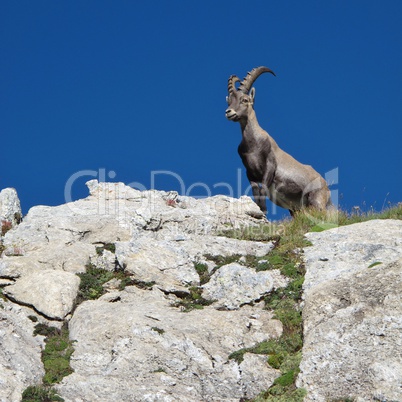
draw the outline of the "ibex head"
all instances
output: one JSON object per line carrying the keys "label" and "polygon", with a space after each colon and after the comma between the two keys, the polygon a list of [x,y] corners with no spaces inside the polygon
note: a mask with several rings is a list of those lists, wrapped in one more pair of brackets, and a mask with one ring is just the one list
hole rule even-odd
{"label": "ibex head", "polygon": [[[229,120],[238,121],[248,116],[249,110],[253,108],[255,93],[255,88],[251,88],[256,79],[263,73],[269,72],[275,75],[273,71],[266,67],[261,66],[253,69],[242,81],[235,75],[230,76],[228,82],[228,95],[226,99],[229,107],[226,110],[226,116]],[[236,82],[241,82],[238,88],[235,87]]]}

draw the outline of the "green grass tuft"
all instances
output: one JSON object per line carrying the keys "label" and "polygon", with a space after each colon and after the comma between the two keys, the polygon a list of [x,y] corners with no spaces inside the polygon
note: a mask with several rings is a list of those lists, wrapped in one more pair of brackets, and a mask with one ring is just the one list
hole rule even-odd
{"label": "green grass tuft", "polygon": [[105,289],[103,287],[104,284],[114,278],[114,273],[106,270],[97,268],[91,264],[87,264],[86,268],[86,272],[77,274],[81,280],[77,300],[77,304],[83,301],[88,300],[94,300],[106,293]]}
{"label": "green grass tuft", "polygon": [[[69,338],[68,326],[66,322],[61,329],[55,327],[51,327],[44,324],[38,323],[35,327],[34,332],[34,336],[39,335],[45,336],[45,347],[42,351],[42,361],[44,366],[45,372],[42,385],[30,386],[23,391],[22,398],[22,402],[41,402],[64,401],[56,392],[52,387],[54,384],[58,383],[66,376],[74,372],[70,365],[71,356],[74,351],[73,347],[73,343]],[[29,316],[35,323],[36,316]]]}
{"label": "green grass tuft", "polygon": [[106,250],[111,252],[114,254],[116,250],[116,247],[114,243],[104,243],[102,246],[96,247],[96,252],[99,256],[103,255],[103,251]]}
{"label": "green grass tuft", "polygon": [[45,370],[45,375],[43,379],[43,385],[51,385],[59,382],[66,376],[74,372],[70,366],[70,359],[73,352],[73,342],[69,340],[69,333],[67,325],[64,325],[61,330],[41,324],[37,324],[35,327],[34,335],[41,335],[46,336],[45,343],[45,348],[42,352],[42,359]]}
{"label": "green grass tuft", "polygon": [[252,347],[242,349],[231,354],[228,358],[235,359],[239,364],[243,359],[245,353],[267,354],[267,362],[274,368],[280,370],[281,374],[269,389],[257,397],[256,401],[277,400],[281,398],[285,401],[302,401],[306,391],[296,389],[295,383],[301,359],[301,351],[303,343],[303,328],[300,304],[305,271],[300,253],[294,252],[305,245],[304,232],[307,223],[304,219],[296,220],[286,222],[288,228],[282,227],[280,238],[275,244],[274,249],[266,256],[261,259],[262,263],[255,264],[256,270],[279,269],[283,275],[291,279],[285,288],[279,288],[272,292],[264,299],[266,308],[274,311],[274,317],[282,322],[283,328],[282,336],[277,339],[271,339],[260,343]]}
{"label": "green grass tuft", "polygon": [[151,329],[161,335],[165,333],[165,330],[158,327],[151,327]]}
{"label": "green grass tuft", "polygon": [[262,224],[254,226],[243,226],[239,228],[229,228],[225,230],[220,231],[217,235],[221,236],[238,239],[252,241],[258,241],[262,242],[277,241],[278,239],[278,228],[276,223],[271,223],[267,224]]}
{"label": "green grass tuft", "polygon": [[21,402],[63,402],[64,399],[57,395],[56,391],[49,387],[41,386],[30,386],[23,391]]}
{"label": "green grass tuft", "polygon": [[173,305],[175,307],[180,307],[183,312],[188,312],[195,309],[202,309],[206,306],[211,305],[215,300],[208,300],[202,297],[202,288],[198,287],[189,287],[189,294],[183,294],[180,296],[181,300]]}
{"label": "green grass tuft", "polygon": [[200,285],[202,285],[208,282],[210,279],[211,274],[210,273],[208,269],[208,265],[204,263],[196,262],[194,262],[194,267],[200,278]]}

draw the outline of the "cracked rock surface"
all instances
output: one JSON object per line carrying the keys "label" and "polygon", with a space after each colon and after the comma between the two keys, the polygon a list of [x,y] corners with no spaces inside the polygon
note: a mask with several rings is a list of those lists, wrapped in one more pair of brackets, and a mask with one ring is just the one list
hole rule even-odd
{"label": "cracked rock surface", "polygon": [[313,233],[306,235],[314,246],[305,248],[306,268],[303,315],[304,325],[304,335],[303,358],[297,385],[307,388],[308,394],[304,401],[324,402],[349,398],[358,402],[371,401],[402,401],[402,220],[374,220],[367,222],[333,229],[319,233]]}
{"label": "cracked rock surface", "polygon": [[[24,389],[31,385],[41,384],[44,372],[41,354],[44,344],[43,336],[33,336],[35,321],[60,328],[67,321],[71,340],[75,341],[71,364],[74,371],[54,387],[66,402],[102,401],[199,402],[219,401],[236,402],[253,398],[270,386],[281,373],[267,365],[267,356],[247,353],[240,364],[228,357],[231,353],[282,334],[282,325],[263,305],[261,298],[272,290],[286,285],[288,280],[277,270],[259,272],[246,265],[246,256],[263,257],[272,251],[273,244],[232,239],[222,236],[226,229],[264,224],[265,218],[251,198],[233,199],[225,196],[197,199],[179,196],[176,192],[137,191],[121,183],[100,183],[94,180],[87,183],[90,193],[87,198],[55,207],[33,207],[20,224],[15,223],[5,235],[0,237],[0,285],[4,299],[0,297],[0,402],[19,402]],[[306,236],[314,245],[304,249],[307,271],[304,286],[304,343],[301,370],[297,384],[309,391],[305,401],[323,402],[349,398],[357,401],[401,401],[402,363],[402,221],[370,221]],[[125,274],[104,284],[105,293],[99,298],[76,305],[80,274],[94,267]],[[196,288],[210,304],[187,312],[182,303],[192,292]],[[231,262],[218,267],[216,262],[226,258]],[[205,271],[202,279],[199,269]]]}
{"label": "cracked rock surface", "polygon": [[232,263],[222,267],[212,276],[210,281],[202,287],[204,290],[203,295],[208,299],[215,300],[214,304],[215,308],[232,310],[237,309],[246,304],[248,304],[260,299],[274,289],[281,287],[286,287],[288,281],[280,274],[279,270],[265,271],[256,273],[244,266],[237,263]]}
{"label": "cracked rock surface", "polygon": [[71,312],[78,291],[80,280],[78,276],[68,272],[52,270],[41,270],[28,273],[22,277],[12,285],[5,287],[4,294],[11,299],[32,307],[49,319],[62,320]]}
{"label": "cracked rock surface", "polygon": [[152,400],[197,401],[230,400],[237,401],[242,397],[254,397],[257,390],[268,388],[279,373],[267,365],[265,356],[250,356],[240,365],[228,358],[230,353],[243,347],[251,346],[267,337],[278,337],[282,330],[281,322],[272,319],[272,314],[259,306],[254,308],[248,307],[235,311],[219,311],[211,307],[184,313],[170,305],[172,301],[159,289],[147,290],[130,287],[124,292],[119,292],[118,302],[115,294],[108,294],[96,301],[86,302],[79,306],[70,322],[70,336],[77,341],[72,363],[74,373],[64,379],[58,389],[61,395],[69,400],[80,398],[91,400],[96,396],[102,400],[112,400],[109,391],[113,388],[113,397],[119,400]]}
{"label": "cracked rock surface", "polygon": [[[278,272],[268,275],[241,264],[233,271],[238,280],[224,273],[232,270],[224,265],[217,270],[211,258],[215,256],[264,256],[272,250],[274,244],[238,240],[220,236],[222,231],[247,225],[257,226],[266,219],[250,198],[233,199],[223,195],[200,200],[160,191],[137,191],[121,183],[100,183],[93,181],[87,183],[91,194],[87,198],[55,207],[34,206],[21,223],[12,229],[1,239],[3,252],[0,258],[0,284],[7,299],[0,302],[10,312],[0,323],[3,350],[14,353],[17,366],[10,365],[9,355],[0,353],[0,370],[18,375],[1,378],[3,389],[0,400],[19,401],[23,390],[30,385],[40,384],[44,373],[40,357],[43,339],[33,336],[33,324],[27,316],[34,316],[40,322],[59,327],[67,320],[71,339],[75,341],[71,364],[74,371],[55,387],[65,401],[227,401],[237,401],[241,398],[251,398],[269,387],[280,373],[267,365],[266,356],[247,354],[241,364],[228,358],[231,353],[270,338],[280,337],[283,325],[258,303],[262,296],[286,281]],[[190,288],[200,287],[200,277],[194,264],[204,264],[215,282],[225,276],[225,281],[232,281],[231,294],[227,291],[220,294],[219,303],[186,312],[180,306],[181,298],[191,293]],[[77,274],[85,272],[89,267],[121,272],[134,281],[123,289],[120,279],[113,279],[104,286],[106,293],[97,300],[83,302],[75,308],[80,279]],[[13,321],[16,308],[24,323],[23,330]],[[214,297],[216,291],[210,288],[210,298]],[[140,288],[132,283],[149,284]]]}
{"label": "cracked rock surface", "polygon": [[0,300],[0,342],[0,401],[9,402],[20,401],[23,390],[30,384],[40,383],[44,373],[41,357],[41,351],[43,344],[43,340],[39,337],[33,337],[34,324],[27,316],[30,310],[11,303],[5,303]]}

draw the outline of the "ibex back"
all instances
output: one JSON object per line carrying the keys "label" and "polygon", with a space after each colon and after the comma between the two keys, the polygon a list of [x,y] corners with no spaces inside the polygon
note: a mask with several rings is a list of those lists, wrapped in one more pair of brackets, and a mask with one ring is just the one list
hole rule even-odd
{"label": "ibex back", "polygon": [[[323,210],[331,204],[330,193],[326,181],[311,166],[302,164],[280,148],[272,137],[259,126],[254,109],[255,90],[252,86],[256,79],[263,73],[268,72],[275,75],[273,71],[266,67],[258,67],[249,72],[242,82],[236,75],[229,76],[226,116],[229,120],[240,123],[242,134],[242,140],[238,148],[239,154],[246,169],[248,179],[251,185],[255,201],[262,211],[266,214],[266,196],[274,203],[283,208],[288,209],[291,215],[304,207],[313,207]],[[236,82],[241,82],[237,89]]]}

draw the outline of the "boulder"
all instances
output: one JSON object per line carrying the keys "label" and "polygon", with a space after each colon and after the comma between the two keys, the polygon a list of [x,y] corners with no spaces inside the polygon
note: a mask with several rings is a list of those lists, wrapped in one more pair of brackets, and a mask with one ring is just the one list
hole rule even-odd
{"label": "boulder", "polygon": [[14,226],[20,222],[22,217],[22,213],[19,199],[16,190],[13,188],[6,188],[0,191],[0,224],[2,224],[0,232],[0,237],[2,229],[4,231],[9,229]]}
{"label": "boulder", "polygon": [[48,318],[56,320],[63,320],[72,310],[75,299],[77,295],[80,280],[78,276],[68,272],[53,270],[41,270],[28,273],[11,285],[4,288],[4,294],[15,302],[33,307],[35,311]]}
{"label": "boulder", "polygon": [[303,315],[304,323],[304,335],[303,358],[297,386],[306,388],[308,392],[305,401],[324,402],[330,400],[352,399],[358,401],[400,401],[402,394],[402,302],[401,298],[402,282],[402,221],[383,220],[376,220],[307,235],[313,246],[305,249],[306,265],[306,272]]}
{"label": "boulder", "polygon": [[214,300],[214,307],[220,309],[226,309],[231,310],[238,309],[244,305],[252,303],[259,300],[273,290],[287,285],[287,279],[281,275],[279,270],[264,271],[258,272],[251,268],[236,263],[232,263],[221,267],[217,272],[213,274],[209,282],[204,287],[203,297],[207,299]]}

